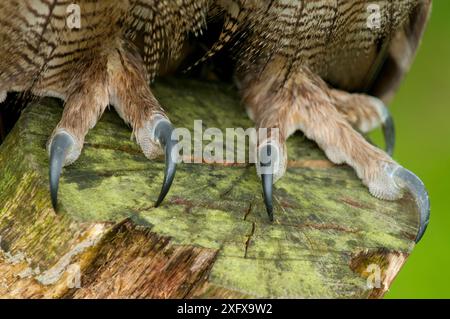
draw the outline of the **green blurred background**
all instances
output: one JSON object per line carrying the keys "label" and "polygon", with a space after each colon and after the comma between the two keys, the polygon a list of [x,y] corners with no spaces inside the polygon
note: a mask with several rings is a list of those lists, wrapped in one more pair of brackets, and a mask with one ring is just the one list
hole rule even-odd
{"label": "green blurred background", "polygon": [[[416,60],[391,106],[391,110],[397,125],[397,144],[394,159],[421,177],[428,189],[431,199],[431,220],[426,234],[423,239],[417,246],[393,284],[386,298],[450,298],[450,133],[450,0],[434,0],[432,16]],[[373,137],[376,141],[382,143],[378,133]]]}

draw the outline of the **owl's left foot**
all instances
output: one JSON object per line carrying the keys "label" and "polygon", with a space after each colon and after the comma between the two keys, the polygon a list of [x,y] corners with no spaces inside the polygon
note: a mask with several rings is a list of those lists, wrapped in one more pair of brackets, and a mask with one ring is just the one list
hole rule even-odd
{"label": "owl's left foot", "polygon": [[[416,242],[421,239],[428,225],[430,213],[430,207],[428,194],[422,181],[414,174],[396,163],[389,155],[368,142],[364,138],[355,128],[356,121],[352,122],[343,114],[339,99],[333,98],[333,92],[318,78],[306,70],[289,80],[281,87],[270,78],[262,77],[244,87],[244,102],[248,108],[248,112],[260,128],[278,128],[279,134],[260,140],[256,154],[258,155],[257,170],[262,180],[263,193],[268,214],[273,219],[272,189],[275,182],[285,173],[287,160],[285,140],[299,128],[308,138],[315,141],[333,163],[340,164],[346,163],[355,169],[358,176],[367,187],[372,195],[380,199],[389,200],[397,200],[403,196],[403,190],[409,191],[415,199],[418,207],[420,224]],[[359,104],[374,108],[379,107],[378,100],[372,97],[360,95],[356,97],[360,100]],[[341,92],[348,99],[353,99],[352,94]]]}

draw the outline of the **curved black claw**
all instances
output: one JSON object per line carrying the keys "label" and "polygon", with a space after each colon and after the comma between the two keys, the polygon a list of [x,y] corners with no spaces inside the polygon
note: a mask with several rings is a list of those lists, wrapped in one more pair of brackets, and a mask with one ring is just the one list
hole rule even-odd
{"label": "curved black claw", "polygon": [[176,170],[176,158],[177,154],[176,150],[177,140],[172,138],[172,133],[174,129],[172,125],[166,120],[161,120],[157,125],[155,129],[155,137],[158,139],[165,150],[165,172],[163,184],[158,198],[155,207],[159,206],[169,191],[175,176]]}
{"label": "curved black claw", "polygon": [[393,173],[395,180],[401,187],[405,187],[414,197],[418,206],[420,217],[420,224],[418,233],[415,240],[417,244],[421,240],[427,228],[429,222],[430,216],[430,205],[429,196],[427,191],[423,183],[415,174],[408,170],[400,166],[398,166]]}
{"label": "curved black claw", "polygon": [[388,154],[392,157],[393,155],[395,146],[396,138],[395,126],[393,118],[389,112],[386,107],[385,112],[387,112],[385,121],[382,125],[382,127],[385,143],[385,149]]}
{"label": "curved black claw", "polygon": [[58,201],[57,199],[58,195],[59,181],[62,169],[68,152],[72,147],[74,145],[74,141],[72,137],[66,133],[59,133],[54,136],[50,148],[50,160],[49,173],[50,187],[51,199],[54,210],[57,211],[57,207]]}
{"label": "curved black claw", "polygon": [[266,208],[270,221],[274,221],[273,210],[273,182],[274,178],[273,169],[272,148],[272,145],[269,144],[261,148],[260,153],[260,158],[261,176],[263,191],[263,195]]}
{"label": "curved black claw", "polygon": [[261,175],[263,190],[264,200],[266,208],[270,221],[274,221],[273,212],[273,174],[263,174]]}

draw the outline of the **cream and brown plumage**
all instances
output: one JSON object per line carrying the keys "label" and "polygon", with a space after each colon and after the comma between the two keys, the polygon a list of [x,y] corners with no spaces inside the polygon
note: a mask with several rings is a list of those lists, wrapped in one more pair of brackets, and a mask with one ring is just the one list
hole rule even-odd
{"label": "cream and brown plumage", "polygon": [[[353,167],[374,196],[392,200],[400,197],[402,189],[407,188],[416,196],[421,214],[421,226],[417,241],[422,236],[429,219],[428,196],[422,183],[416,176],[399,165],[386,153],[369,144],[361,135],[380,125],[384,125],[389,149],[393,149],[393,133],[392,120],[385,106],[411,63],[430,11],[431,0],[135,0],[120,1],[108,0],[85,0],[73,1],[81,10],[81,29],[67,28],[67,9],[72,1],[56,0],[12,0],[0,3],[0,99],[9,91],[29,91],[34,94],[61,97],[65,102],[64,113],[49,142],[51,190],[55,206],[59,176],[62,166],[74,162],[80,154],[85,136],[96,123],[108,104],[113,105],[121,117],[132,126],[136,139],[149,159],[160,153],[160,145],[164,146],[166,153],[166,175],[158,205],[167,193],[175,172],[175,164],[170,155],[176,141],[171,138],[172,125],[148,86],[162,65],[174,60],[180,55],[182,46],[189,34],[195,35],[207,30],[208,16],[222,16],[224,23],[223,31],[216,43],[199,63],[223,49],[230,42],[237,63],[236,76],[248,112],[259,128],[278,128],[281,134],[258,141],[258,153],[260,159],[269,154],[268,161],[257,165],[262,180],[268,214],[272,217],[272,183],[282,176],[286,167],[286,139],[297,129],[318,143],[334,163],[346,163]],[[374,5],[379,14],[377,24],[370,26]]]}

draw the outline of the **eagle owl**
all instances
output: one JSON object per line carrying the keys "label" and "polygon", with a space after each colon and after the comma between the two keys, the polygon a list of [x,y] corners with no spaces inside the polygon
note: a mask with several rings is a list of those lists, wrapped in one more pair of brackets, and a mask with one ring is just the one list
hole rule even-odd
{"label": "eagle owl", "polygon": [[[351,165],[373,196],[391,201],[400,198],[403,190],[408,190],[415,196],[420,212],[420,228],[416,241],[422,237],[429,220],[428,195],[420,179],[391,159],[394,142],[393,122],[386,106],[412,60],[427,21],[432,0],[123,0],[10,0],[0,2],[0,101],[11,91],[28,92],[38,96],[55,96],[65,101],[63,115],[49,140],[51,200],[56,210],[59,178],[63,166],[73,163],[80,156],[86,134],[96,123],[108,105],[112,105],[123,120],[132,126],[133,133],[145,156],[151,159],[164,151],[166,158],[165,178],[156,206],[164,199],[174,178],[176,166],[172,154],[177,142],[172,135],[174,128],[149,86],[162,65],[178,59],[188,36],[208,32],[210,17],[220,17],[223,22],[222,32],[201,63],[231,43],[236,64],[235,77],[249,115],[258,128],[275,128],[280,133],[267,136],[257,142],[257,171],[261,178],[267,212],[273,220],[272,186],[285,173],[287,160],[286,139],[298,129],[320,146],[332,162]],[[382,125],[388,150],[382,151],[365,140],[362,134]],[[70,25],[68,18],[72,14],[79,14],[79,20]]]}

